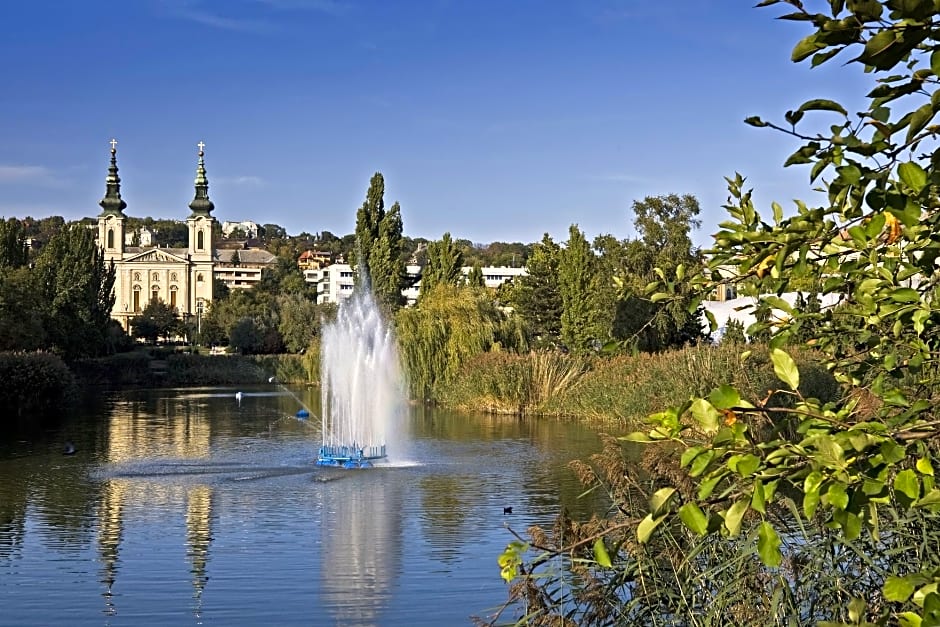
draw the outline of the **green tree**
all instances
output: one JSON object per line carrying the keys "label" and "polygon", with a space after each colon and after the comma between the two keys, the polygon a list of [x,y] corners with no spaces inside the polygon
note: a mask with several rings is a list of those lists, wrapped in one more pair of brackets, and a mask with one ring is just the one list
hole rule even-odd
{"label": "green tree", "polygon": [[174,309],[160,299],[152,299],[139,314],[131,319],[130,324],[134,337],[141,338],[155,345],[161,337],[167,342],[174,336],[183,332],[182,322]]}
{"label": "green tree", "polygon": [[374,293],[379,303],[393,311],[402,305],[401,291],[404,285],[404,266],[401,256],[402,236],[403,230],[400,207],[397,201],[387,213],[384,204],[385,184],[383,174],[376,172],[371,179],[365,201],[358,211],[355,232],[356,249],[351,254],[353,264],[366,271]]}
{"label": "green tree", "polygon": [[0,219],[0,273],[8,268],[17,268],[28,264],[29,251],[24,230],[19,220],[12,218],[6,220]]}
{"label": "green tree", "polygon": [[607,340],[608,330],[599,328],[598,319],[598,296],[602,288],[598,281],[598,262],[590,245],[576,224],[570,226],[568,244],[558,252],[558,289],[562,306],[560,321],[560,333],[562,342],[572,351],[579,353],[598,348]]}
{"label": "green tree", "polygon": [[421,278],[420,295],[424,295],[436,286],[442,284],[456,285],[461,275],[461,270],[463,262],[463,256],[448,232],[443,235],[441,240],[430,242],[427,246],[427,257]]}
{"label": "green tree", "polygon": [[[857,115],[833,100],[813,98],[791,109],[779,125],[752,116],[745,122],[789,134],[801,144],[785,164],[809,166],[809,181],[823,186],[828,197],[816,207],[799,201],[790,216],[776,202],[762,216],[740,174],[729,178],[728,217],[715,237],[706,272],[685,278],[663,271],[656,300],[682,301],[681,284],[689,283],[701,299],[722,283],[754,286],[763,296],[753,313],[776,327],[768,349],[780,388],[750,399],[728,384],[650,417],[651,429],[628,437],[651,445],[646,455],[660,454],[662,471],[642,508],[643,518],[621,498],[608,521],[592,523],[592,535],[568,533],[564,550],[551,549],[541,563],[564,554],[588,563],[565,599],[550,599],[570,616],[631,616],[644,609],[647,622],[717,624],[940,625],[940,490],[934,481],[940,447],[940,324],[936,262],[940,256],[938,194],[940,155],[934,118],[940,107],[940,8],[930,0],[817,1],[765,0],[759,6],[786,5],[785,19],[803,23],[810,31],[793,47],[792,60],[818,66],[833,61],[864,68],[874,83]],[[803,390],[805,381],[786,348],[805,322],[817,323],[812,341],[845,389],[844,400],[825,404]],[[820,313],[794,308],[777,295],[818,284],[822,295],[839,296],[840,305]],[[511,545],[501,558],[507,580],[521,571],[525,544]],[[547,603],[526,609],[534,621],[556,613]],[[585,604],[579,591],[610,591]],[[530,600],[544,598],[530,587],[519,586]],[[529,584],[547,589],[528,568]],[[616,446],[606,460],[624,458]],[[786,314],[771,321],[770,309]],[[606,546],[631,548],[611,553]]]}
{"label": "green tree", "polygon": [[[694,298],[684,277],[686,272],[695,272],[703,263],[701,253],[691,240],[691,231],[700,227],[698,201],[691,195],[670,194],[665,196],[647,197],[642,201],[634,201],[635,226],[640,238],[624,243],[619,275],[614,278],[620,290],[614,324],[619,339],[625,339],[631,346],[647,351],[656,351],[699,341],[705,338],[701,324],[701,311],[691,306]],[[676,283],[683,297],[655,303],[648,298],[646,286],[659,279],[659,272],[682,275]]]}
{"label": "green tree", "polygon": [[47,347],[48,343],[44,322],[44,303],[40,294],[36,289],[33,274],[27,266],[18,268],[0,268],[0,351],[31,351]]}
{"label": "green tree", "polygon": [[481,288],[485,286],[485,280],[482,268],[479,263],[475,263],[471,268],[466,278],[466,282],[468,286]]}
{"label": "green tree", "polygon": [[113,286],[115,277],[114,264],[107,264],[91,230],[79,226],[61,230],[52,237],[37,257],[34,276],[40,297],[45,305],[44,324],[49,344],[66,359],[103,354],[107,349],[107,338],[110,315],[114,302]]}
{"label": "green tree", "polygon": [[534,244],[527,265],[527,275],[520,276],[512,291],[511,302],[515,312],[521,317],[536,347],[555,345],[560,339],[562,303],[558,282],[559,247],[546,232],[540,243]]}

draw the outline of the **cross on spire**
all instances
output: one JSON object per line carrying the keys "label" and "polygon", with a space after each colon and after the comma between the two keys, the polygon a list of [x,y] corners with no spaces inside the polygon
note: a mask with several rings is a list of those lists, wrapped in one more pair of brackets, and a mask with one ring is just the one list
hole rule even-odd
{"label": "cross on spire", "polygon": [[116,151],[117,140],[113,138],[112,138],[109,143],[110,143],[112,152]]}
{"label": "cross on spire", "polygon": [[205,143],[202,141],[201,141],[196,145],[198,146],[200,155],[204,152]]}

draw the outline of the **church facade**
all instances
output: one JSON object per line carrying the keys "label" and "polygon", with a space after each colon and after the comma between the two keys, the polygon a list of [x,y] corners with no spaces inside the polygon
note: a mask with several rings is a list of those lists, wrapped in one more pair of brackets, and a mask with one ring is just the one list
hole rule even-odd
{"label": "church facade", "polygon": [[186,248],[135,247],[126,245],[125,228],[127,217],[124,212],[127,206],[120,194],[120,181],[116,159],[116,141],[112,139],[110,164],[106,182],[106,194],[99,204],[103,210],[98,216],[98,241],[103,251],[106,263],[113,262],[116,273],[114,287],[115,303],[111,314],[126,330],[130,330],[130,320],[141,312],[151,300],[158,299],[176,310],[181,319],[187,320],[205,313],[213,299],[213,277],[217,255],[214,249],[213,230],[215,219],[211,214],[214,206],[208,196],[208,183],[204,161],[204,144],[200,141],[193,200],[189,205],[191,212],[186,221],[188,228],[188,244]]}

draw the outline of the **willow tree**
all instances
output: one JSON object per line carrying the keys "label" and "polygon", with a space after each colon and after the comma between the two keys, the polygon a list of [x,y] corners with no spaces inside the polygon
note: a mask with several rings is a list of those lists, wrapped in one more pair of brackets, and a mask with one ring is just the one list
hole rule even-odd
{"label": "willow tree", "polygon": [[[579,527],[566,520],[563,538],[535,538],[545,552],[527,562],[526,543],[512,543],[500,559],[506,580],[524,574],[525,585],[513,587],[528,599],[527,617],[532,621],[627,622],[636,615],[647,624],[791,624],[928,626],[940,624],[940,491],[935,480],[940,444],[940,297],[936,273],[940,252],[940,124],[940,6],[933,0],[765,0],[758,6],[785,5],[784,19],[801,23],[810,31],[792,48],[792,61],[864,69],[873,84],[857,114],[834,100],[814,98],[797,105],[778,123],[751,116],[746,123],[787,134],[800,144],[785,165],[808,165],[810,181],[827,192],[818,205],[798,201],[789,215],[776,203],[761,213],[740,174],[729,178],[728,217],[714,237],[706,273],[679,266],[650,288],[657,302],[682,300],[684,284],[692,283],[700,300],[722,283],[754,285],[765,296],[756,306],[759,321],[747,333],[770,327],[770,355],[779,387],[753,399],[728,384],[649,417],[650,429],[629,436],[659,456],[658,473],[646,500],[619,499],[607,519]],[[846,389],[844,400],[825,404],[801,391],[803,378],[788,350],[789,342],[811,328],[810,341]],[[820,295],[841,300],[839,306],[817,311],[796,309],[777,296],[806,285],[820,285]],[[623,451],[615,444],[594,467],[581,469],[608,487],[624,481]],[[548,579],[538,569],[568,555],[578,578]]]}
{"label": "willow tree", "polygon": [[396,330],[401,358],[405,368],[412,398],[422,400],[434,398],[435,387],[451,380],[466,361],[497,346],[508,349],[525,349],[524,340],[520,331],[509,317],[497,307],[485,289],[461,287],[448,284],[439,284],[424,295],[417,306],[401,309],[396,316]]}
{"label": "willow tree", "polygon": [[393,311],[403,304],[402,291],[405,280],[405,268],[401,257],[403,230],[400,206],[397,202],[386,212],[384,201],[385,184],[383,174],[376,172],[371,179],[365,201],[358,211],[355,230],[356,246],[353,256],[353,264],[364,270],[369,279],[371,288],[379,303],[389,310]]}

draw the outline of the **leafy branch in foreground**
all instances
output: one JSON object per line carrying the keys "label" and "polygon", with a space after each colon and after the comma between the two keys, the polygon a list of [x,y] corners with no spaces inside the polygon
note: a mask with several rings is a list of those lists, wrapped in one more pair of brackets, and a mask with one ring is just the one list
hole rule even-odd
{"label": "leafy branch in foreground", "polygon": [[[834,100],[813,99],[784,114],[786,126],[748,117],[748,124],[784,131],[803,142],[785,164],[810,166],[810,180],[825,188],[826,200],[817,207],[798,201],[791,216],[774,202],[769,221],[758,212],[740,174],[729,179],[729,219],[721,224],[703,271],[667,272],[650,290],[657,303],[695,292],[690,311],[720,284],[745,287],[764,296],[753,307],[758,322],[747,333],[770,332],[771,360],[781,384],[760,398],[746,398],[728,384],[650,417],[649,429],[627,437],[642,444],[648,483],[629,492],[616,488],[637,471],[624,463],[620,475],[594,470],[596,485],[611,488],[611,512],[592,523],[604,534],[610,568],[577,543],[587,531],[570,522],[554,533],[547,555],[567,559],[552,577],[542,578],[522,562],[514,591],[527,586],[525,623],[608,624],[643,619],[649,624],[697,624],[940,625],[940,492],[934,478],[938,457],[937,393],[940,388],[940,312],[937,261],[940,256],[940,151],[934,118],[940,107],[940,6],[932,0],[766,0],[758,6],[788,5],[784,19],[804,22],[814,30],[794,47],[791,59],[821,65],[838,56],[849,68],[862,66],[876,81],[864,110],[854,115]],[[846,392],[839,402],[825,402],[799,393],[800,373],[785,347],[798,340],[818,349]],[[814,311],[793,308],[781,296],[809,283],[838,305]],[[593,460],[595,468],[608,468],[632,445],[622,445]],[[532,589],[555,591],[552,605],[539,602]],[[643,514],[626,536],[621,525]]]}

